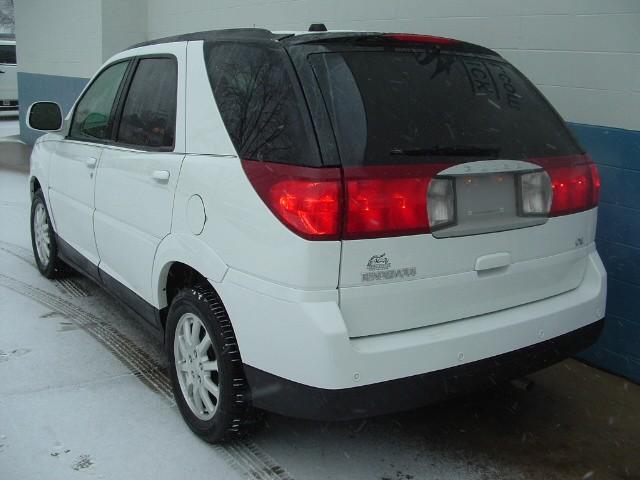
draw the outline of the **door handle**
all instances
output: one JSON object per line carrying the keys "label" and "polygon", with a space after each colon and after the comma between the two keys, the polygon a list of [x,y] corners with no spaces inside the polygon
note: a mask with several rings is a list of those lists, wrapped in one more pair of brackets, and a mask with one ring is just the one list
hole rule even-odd
{"label": "door handle", "polygon": [[97,159],[92,157],[90,157],[85,160],[85,162],[86,166],[91,169],[95,168],[95,167],[97,163]]}
{"label": "door handle", "polygon": [[152,176],[153,179],[158,182],[165,182],[169,180],[170,176],[170,172],[165,170],[155,170],[157,171],[153,171]]}

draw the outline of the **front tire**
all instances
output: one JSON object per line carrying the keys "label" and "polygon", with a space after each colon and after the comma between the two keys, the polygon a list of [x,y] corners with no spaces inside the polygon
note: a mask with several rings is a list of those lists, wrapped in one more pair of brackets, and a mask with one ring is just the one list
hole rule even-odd
{"label": "front tire", "polygon": [[37,190],[34,195],[31,208],[31,232],[32,246],[38,270],[45,277],[50,279],[55,277],[63,270],[63,264],[58,255],[58,250],[55,236],[50,219],[44,196],[41,190]]}
{"label": "front tire", "polygon": [[166,329],[168,354],[174,395],[182,416],[191,430],[207,442],[216,443],[236,438],[243,434],[250,416],[249,392],[235,335],[226,311],[220,299],[213,290],[202,285],[181,290],[172,301],[168,314]]}

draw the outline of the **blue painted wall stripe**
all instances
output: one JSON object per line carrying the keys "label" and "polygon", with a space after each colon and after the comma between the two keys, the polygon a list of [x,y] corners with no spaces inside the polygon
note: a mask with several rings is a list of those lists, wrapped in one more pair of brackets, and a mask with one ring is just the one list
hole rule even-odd
{"label": "blue painted wall stripe", "polygon": [[88,81],[88,79],[83,78],[48,75],[18,72],[18,81],[20,113],[20,126],[21,138],[27,143],[32,144],[42,133],[31,130],[26,126],[25,119],[27,111],[30,105],[36,101],[49,100],[59,103],[65,116]]}
{"label": "blue painted wall stripe", "polygon": [[596,239],[597,247],[608,273],[607,321],[602,336],[596,345],[582,354],[582,358],[601,367],[640,383],[640,132],[588,125],[569,124],[573,131],[587,151],[598,165],[602,179],[602,187]]}

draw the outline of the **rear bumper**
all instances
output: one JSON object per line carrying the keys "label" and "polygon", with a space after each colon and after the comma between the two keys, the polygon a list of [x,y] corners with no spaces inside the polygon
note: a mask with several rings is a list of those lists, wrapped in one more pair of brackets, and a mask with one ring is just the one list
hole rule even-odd
{"label": "rear bumper", "polygon": [[527,374],[551,365],[581,351],[596,341],[604,324],[603,319],[589,325],[552,339],[510,352],[470,363],[422,374],[358,387],[334,390],[311,387],[276,376],[245,364],[245,370],[254,395],[254,406],[287,416],[320,420],[345,420],[413,409],[451,397],[492,386]]}
{"label": "rear bumper", "polygon": [[[427,387],[445,371],[464,372],[467,365],[491,365],[497,357],[561,338],[572,338],[572,332],[580,331],[603,318],[606,298],[606,273],[595,248],[591,246],[583,279],[578,287],[568,292],[542,300],[466,319],[386,334],[355,338],[350,338],[340,307],[337,290],[306,291],[280,286],[230,269],[221,283],[212,283],[222,298],[232,321],[256,406],[289,414],[293,413],[292,404],[282,400],[294,390],[306,391],[311,400],[304,403],[324,405],[328,417],[335,418],[328,404],[344,397],[365,397],[378,385],[399,381],[398,394],[390,395],[390,402],[400,401],[400,406],[391,410],[408,408],[442,398],[437,388],[419,387],[423,397],[407,393],[406,379],[431,377],[425,380]],[[553,359],[524,366],[516,371],[506,370],[505,377],[522,375],[572,354],[588,344],[588,340],[561,352]],[[350,416],[360,408],[368,415],[389,410],[384,401],[376,398],[376,402],[364,407],[348,407],[344,416]],[[451,390],[456,383],[448,377],[446,389]],[[278,402],[288,407],[278,408]],[[479,377],[491,378],[487,373]],[[394,397],[410,397],[403,400]]]}

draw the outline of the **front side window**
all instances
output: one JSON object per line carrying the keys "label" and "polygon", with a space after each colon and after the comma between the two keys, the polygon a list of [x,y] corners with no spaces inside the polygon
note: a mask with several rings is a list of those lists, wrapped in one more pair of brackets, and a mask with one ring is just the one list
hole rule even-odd
{"label": "front side window", "polygon": [[129,63],[127,60],[113,65],[104,70],[91,85],[77,105],[73,118],[70,133],[71,138],[83,140],[105,140],[110,138],[113,119],[112,113],[115,100]]}
{"label": "front side window", "polygon": [[145,58],[139,62],[125,102],[118,133],[117,141],[123,144],[155,148],[170,147],[174,146],[177,99],[177,67],[175,59],[165,58]]}
{"label": "front side window", "polygon": [[205,59],[212,90],[226,128],[240,157],[249,160],[258,160],[297,165],[320,165],[320,160],[316,142],[310,122],[308,110],[292,65],[284,49],[273,49],[262,46],[235,44],[214,44],[205,46]]}
{"label": "front side window", "polygon": [[0,64],[5,64],[14,65],[17,63],[16,56],[16,45],[0,45]]}

